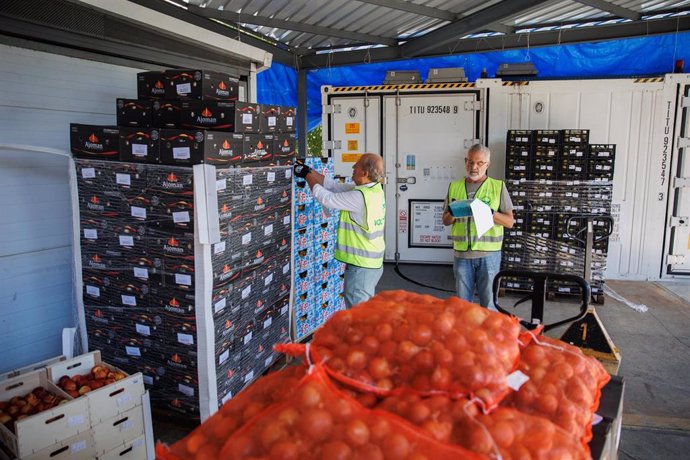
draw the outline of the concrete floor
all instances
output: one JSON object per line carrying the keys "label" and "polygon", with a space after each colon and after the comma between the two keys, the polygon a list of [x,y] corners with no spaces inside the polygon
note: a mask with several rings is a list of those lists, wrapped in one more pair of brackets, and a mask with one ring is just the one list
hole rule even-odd
{"label": "concrete floor", "polygon": [[[649,311],[640,313],[606,295],[604,305],[595,305],[597,313],[613,341],[620,351],[622,358],[618,374],[625,379],[624,411],[619,458],[626,460],[690,458],[690,281],[656,283],[648,282],[608,281],[607,285],[633,303],[646,305]],[[406,265],[399,266],[403,274],[417,281],[450,290],[455,289],[450,266]],[[378,286],[378,291],[400,289],[446,297],[454,294],[418,286],[401,278],[395,273],[393,264],[386,264],[383,276]],[[546,303],[545,319],[547,323],[575,314],[579,308],[572,297],[559,297]],[[191,428],[154,416],[154,431],[157,438],[171,443],[185,435]],[[519,297],[512,292],[499,299],[499,304],[508,310]],[[515,310],[519,316],[528,317],[531,305],[527,302]],[[566,327],[551,330],[548,335],[558,338]]]}

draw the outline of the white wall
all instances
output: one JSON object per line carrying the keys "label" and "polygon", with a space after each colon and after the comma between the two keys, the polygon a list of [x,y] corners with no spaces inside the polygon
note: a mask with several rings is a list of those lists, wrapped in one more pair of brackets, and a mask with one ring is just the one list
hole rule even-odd
{"label": "white wall", "polygon": [[[120,97],[136,97],[136,73],[142,70],[0,45],[0,146],[0,175],[0,349],[4,355],[0,363],[0,373],[60,354],[62,328],[76,325],[76,312],[73,288],[72,210],[69,180],[69,123],[115,124],[115,98]],[[14,144],[53,148],[63,152],[65,156],[5,147]]]}

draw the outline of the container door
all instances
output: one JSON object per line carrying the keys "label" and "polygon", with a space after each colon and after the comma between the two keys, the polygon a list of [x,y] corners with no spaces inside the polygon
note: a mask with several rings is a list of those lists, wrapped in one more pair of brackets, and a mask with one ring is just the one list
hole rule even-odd
{"label": "container door", "polygon": [[354,96],[331,96],[328,109],[331,113],[329,127],[329,138],[325,139],[327,148],[331,150],[334,161],[334,168],[336,176],[352,177],[352,167],[363,153],[372,153],[381,154],[380,139],[380,96],[369,96],[361,93]]}
{"label": "container door", "polygon": [[442,225],[443,204],[450,182],[464,176],[464,155],[468,147],[478,142],[480,114],[477,91],[463,93],[411,94],[384,96],[383,105],[384,154],[387,172],[386,196],[387,204],[386,229],[386,260],[391,261],[430,263],[451,263],[453,258],[449,227]]}
{"label": "container door", "polygon": [[675,137],[676,151],[672,157],[675,161],[673,166],[675,172],[672,176],[670,197],[671,197],[667,235],[669,236],[669,248],[665,262],[667,275],[690,275],[690,158],[689,154],[690,148],[690,85],[681,85],[681,90],[676,113],[679,124],[677,128]]}

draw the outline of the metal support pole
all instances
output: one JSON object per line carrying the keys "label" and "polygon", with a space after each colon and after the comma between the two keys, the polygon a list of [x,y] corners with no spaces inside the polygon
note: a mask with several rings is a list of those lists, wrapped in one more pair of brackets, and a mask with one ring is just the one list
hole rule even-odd
{"label": "metal support pole", "polygon": [[307,93],[307,71],[303,69],[298,71],[297,89],[298,101],[297,112],[298,140],[298,156],[305,158],[307,155]]}

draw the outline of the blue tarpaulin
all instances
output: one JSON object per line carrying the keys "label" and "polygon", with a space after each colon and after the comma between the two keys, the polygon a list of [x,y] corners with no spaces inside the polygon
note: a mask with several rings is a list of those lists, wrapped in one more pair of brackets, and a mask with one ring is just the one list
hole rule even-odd
{"label": "blue tarpaulin", "polygon": [[[676,60],[683,60],[690,66],[690,32],[597,42],[455,55],[362,64],[311,70],[307,72],[308,114],[308,131],[321,123],[321,96],[320,89],[322,85],[347,86],[382,85],[387,70],[417,70],[425,80],[430,68],[463,67],[469,80],[474,82],[485,68],[489,76],[493,76],[501,63],[514,63],[533,62],[538,72],[538,79],[635,77],[639,76],[660,75],[673,72]],[[297,73],[293,68],[274,63],[271,68],[258,75],[258,103],[297,106]]]}

